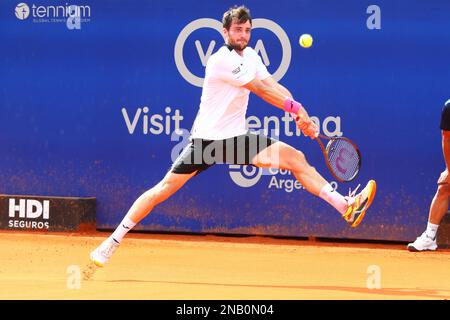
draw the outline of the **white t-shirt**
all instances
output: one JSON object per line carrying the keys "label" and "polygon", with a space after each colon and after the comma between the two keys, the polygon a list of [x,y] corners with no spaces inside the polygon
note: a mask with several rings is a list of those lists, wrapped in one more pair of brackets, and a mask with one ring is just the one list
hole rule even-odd
{"label": "white t-shirt", "polygon": [[242,57],[234,50],[230,50],[227,46],[223,46],[215,53],[210,57],[207,63],[201,99],[200,108],[192,128],[191,133],[191,138],[200,138],[210,140],[219,140],[241,135],[246,133],[246,113],[250,91],[242,87],[242,86],[255,79],[263,80],[271,76],[260,57],[253,49],[248,47],[244,49]]}

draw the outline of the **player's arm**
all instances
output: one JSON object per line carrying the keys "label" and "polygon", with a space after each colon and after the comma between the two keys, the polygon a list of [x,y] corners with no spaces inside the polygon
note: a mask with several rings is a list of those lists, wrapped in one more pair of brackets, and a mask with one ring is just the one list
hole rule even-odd
{"label": "player's arm", "polygon": [[444,130],[442,130],[442,148],[445,161],[447,169],[448,171],[450,168],[450,131]]}
{"label": "player's arm", "polygon": [[449,175],[450,163],[450,131],[444,130],[442,130],[442,149],[446,166],[446,168],[441,174],[438,180],[438,184],[449,183],[450,183]]}
{"label": "player's arm", "polygon": [[[298,126],[304,133],[306,135],[312,138],[316,137],[318,133],[318,127],[313,123],[304,107],[298,102],[292,99],[292,96],[286,88],[280,90],[277,86],[268,85],[256,78],[244,85],[243,87],[254,93],[267,102],[275,106],[292,114],[297,115],[296,120]],[[285,90],[288,92],[283,92]]]}
{"label": "player's arm", "polygon": [[271,76],[267,78],[263,80],[262,79],[262,83],[267,86],[271,87],[278,91],[285,96],[289,97],[293,100],[293,96],[289,90],[282,85],[277,82],[272,76]]}
{"label": "player's arm", "polygon": [[276,89],[272,86],[266,84],[262,81],[256,78],[242,86],[252,92],[264,100],[272,105],[288,112],[296,114],[300,116],[300,120],[305,121],[309,121],[309,116],[304,107],[298,102],[292,99],[292,95],[288,92],[289,94],[282,93],[281,90]]}

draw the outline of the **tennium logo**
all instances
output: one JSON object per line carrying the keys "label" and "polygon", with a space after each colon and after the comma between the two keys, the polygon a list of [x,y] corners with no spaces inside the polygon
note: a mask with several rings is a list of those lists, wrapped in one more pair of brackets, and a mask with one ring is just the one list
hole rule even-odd
{"label": "tennium logo", "polygon": [[65,23],[68,29],[72,30],[75,29],[81,29],[81,23],[89,22],[91,15],[91,7],[88,5],[70,5],[66,3],[65,5],[39,5],[31,4],[31,6],[25,3],[19,3],[15,9],[15,15],[20,20],[25,20],[31,15],[33,23]]}
{"label": "tennium logo", "polygon": [[25,3],[20,3],[16,6],[15,10],[15,14],[16,16],[19,20],[23,20],[27,19],[30,13],[30,9],[28,5]]}

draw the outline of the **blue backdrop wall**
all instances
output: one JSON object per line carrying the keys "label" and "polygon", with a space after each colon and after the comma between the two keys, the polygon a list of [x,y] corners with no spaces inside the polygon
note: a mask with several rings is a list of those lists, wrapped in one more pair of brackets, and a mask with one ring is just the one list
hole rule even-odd
{"label": "blue backdrop wall", "polygon": [[[196,177],[168,201],[160,205],[137,228],[142,230],[207,232],[395,240],[411,240],[425,228],[429,205],[434,193],[437,179],[444,166],[440,143],[439,117],[442,106],[449,97],[450,71],[450,2],[443,0],[425,1],[362,1],[301,0],[297,1],[246,1],[254,19],[251,46],[256,48],[270,72],[300,100],[320,124],[322,134],[350,136],[360,147],[363,157],[362,172],[351,184],[334,183],[342,194],[371,178],[377,180],[379,189],[374,204],[359,228],[351,229],[330,206],[306,192],[290,173],[219,165]],[[103,229],[114,228],[138,196],[161,179],[186,140],[186,130],[190,130],[199,106],[202,79],[207,58],[223,44],[220,20],[225,9],[237,3],[229,1],[85,1],[74,3],[53,0],[32,2],[4,1],[0,2],[0,192],[8,194],[97,197],[97,226]],[[280,111],[252,94],[247,115],[250,129],[265,131],[305,152],[310,163],[332,182],[317,144],[299,133]],[[304,49],[298,43],[299,35],[310,33],[314,39],[312,48]],[[70,5],[78,6],[79,20],[73,16]]]}

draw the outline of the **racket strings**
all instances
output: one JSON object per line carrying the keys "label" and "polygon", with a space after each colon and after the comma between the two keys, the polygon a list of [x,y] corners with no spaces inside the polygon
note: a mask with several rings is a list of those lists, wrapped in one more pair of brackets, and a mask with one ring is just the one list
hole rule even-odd
{"label": "racket strings", "polygon": [[333,171],[337,176],[343,180],[348,181],[354,178],[358,171],[360,166],[360,156],[358,152],[353,145],[349,142],[345,140],[341,139],[336,139],[330,141],[327,146],[328,161]]}

